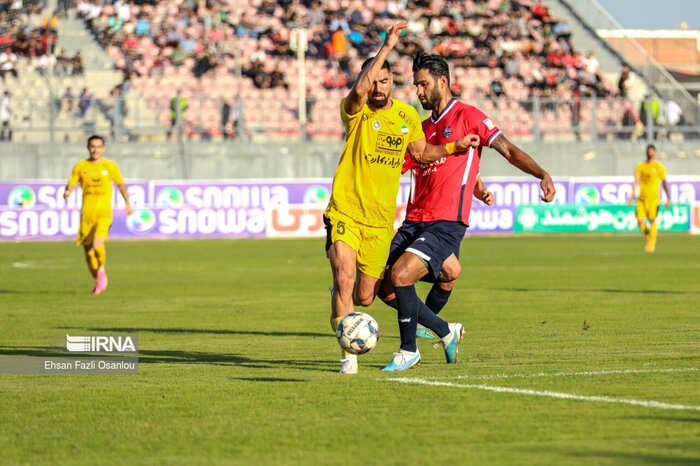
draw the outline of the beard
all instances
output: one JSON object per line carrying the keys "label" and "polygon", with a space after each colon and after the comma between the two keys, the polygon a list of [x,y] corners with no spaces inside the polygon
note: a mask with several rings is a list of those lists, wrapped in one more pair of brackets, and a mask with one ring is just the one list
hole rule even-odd
{"label": "beard", "polygon": [[387,105],[389,99],[389,95],[384,95],[381,99],[377,99],[373,97],[369,97],[369,104],[375,108],[382,108]]}
{"label": "beard", "polygon": [[426,96],[425,102],[420,102],[424,110],[432,110],[439,106],[441,99],[441,94],[437,88],[433,88],[433,89],[429,96]]}

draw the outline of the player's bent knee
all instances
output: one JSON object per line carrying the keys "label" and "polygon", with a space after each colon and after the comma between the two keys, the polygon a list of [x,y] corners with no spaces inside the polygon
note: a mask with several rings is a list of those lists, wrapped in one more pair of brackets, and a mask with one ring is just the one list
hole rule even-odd
{"label": "player's bent knee", "polygon": [[356,306],[369,307],[373,302],[375,297],[374,293],[362,293],[357,289],[353,297],[353,301]]}
{"label": "player's bent knee", "polygon": [[394,287],[400,287],[413,285],[415,282],[414,277],[406,270],[399,268],[393,267],[391,274],[391,279]]}

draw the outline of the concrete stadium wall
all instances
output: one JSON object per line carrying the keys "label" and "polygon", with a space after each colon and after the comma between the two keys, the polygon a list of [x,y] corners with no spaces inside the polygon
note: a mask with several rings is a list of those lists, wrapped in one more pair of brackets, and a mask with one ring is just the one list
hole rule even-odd
{"label": "concrete stadium wall", "polygon": [[[181,146],[177,143],[122,143],[108,142],[105,156],[119,163],[126,179],[254,179],[332,177],[343,145],[339,142],[315,143],[253,143],[242,141],[220,143],[185,143]],[[631,176],[637,163],[644,160],[645,142],[636,141],[607,143],[541,143],[529,142],[517,144],[531,155],[553,176]],[[66,180],[75,162],[88,155],[84,144],[72,143],[40,144],[18,143],[1,143],[0,148],[0,181],[32,179]],[[700,143],[659,141],[657,145],[660,160],[666,167],[669,175],[700,175]],[[482,157],[481,172],[483,176],[516,176],[522,174],[493,150],[485,149]],[[186,157],[179,156],[183,149]]]}

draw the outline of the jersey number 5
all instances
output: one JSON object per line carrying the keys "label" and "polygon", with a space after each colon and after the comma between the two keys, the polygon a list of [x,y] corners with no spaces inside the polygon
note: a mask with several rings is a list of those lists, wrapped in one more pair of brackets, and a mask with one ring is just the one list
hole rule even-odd
{"label": "jersey number 5", "polygon": [[337,224],[337,232],[339,235],[343,235],[345,232],[345,226],[343,221],[339,221]]}

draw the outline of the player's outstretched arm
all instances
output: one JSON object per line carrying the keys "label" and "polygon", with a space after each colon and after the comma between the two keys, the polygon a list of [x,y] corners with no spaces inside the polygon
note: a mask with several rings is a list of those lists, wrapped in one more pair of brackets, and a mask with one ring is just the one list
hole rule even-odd
{"label": "player's outstretched arm", "polygon": [[434,145],[427,143],[426,139],[422,138],[409,144],[407,149],[410,157],[414,162],[421,163],[431,163],[453,153],[460,153],[466,151],[469,147],[477,148],[480,144],[480,139],[478,135],[474,134],[469,134],[454,142],[440,145]]}
{"label": "player's outstretched arm", "polygon": [[635,194],[637,190],[637,188],[640,184],[640,178],[635,176],[635,177],[630,195],[628,201],[628,205],[632,207],[635,198]]}
{"label": "player's outstretched arm", "polygon": [[671,205],[669,192],[668,185],[666,179],[663,179],[662,181],[662,185],[664,190],[666,194],[666,201],[665,206],[667,209],[670,208],[670,203]]}
{"label": "player's outstretched arm", "polygon": [[122,184],[118,185],[119,192],[120,192],[125,201],[126,206],[125,210],[127,214],[127,215],[131,215],[134,213],[134,209],[131,205],[129,197],[127,188],[125,184]]}
{"label": "player's outstretched arm", "polygon": [[541,180],[540,186],[544,194],[539,197],[546,202],[550,202],[554,199],[556,192],[550,175],[535,162],[529,155],[513,144],[503,135],[501,134],[491,143],[491,147],[505,157],[508,162],[522,171],[531,175]]}
{"label": "player's outstretched arm", "polygon": [[389,28],[386,32],[385,42],[377,54],[359,74],[345,101],[345,112],[349,115],[354,115],[358,113],[367,101],[370,90],[382,67],[388,55],[397,43],[402,30],[407,27],[406,21],[400,21]]}

